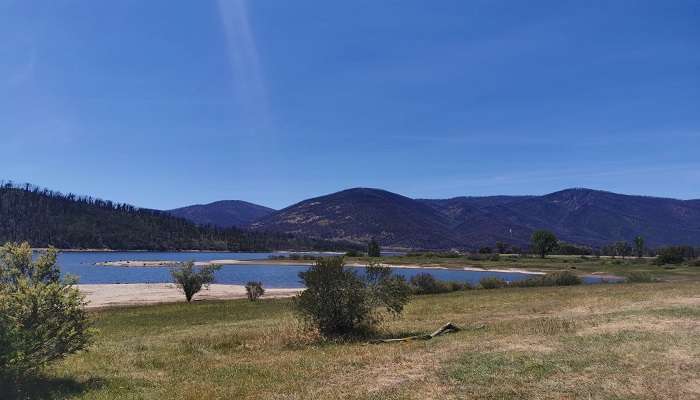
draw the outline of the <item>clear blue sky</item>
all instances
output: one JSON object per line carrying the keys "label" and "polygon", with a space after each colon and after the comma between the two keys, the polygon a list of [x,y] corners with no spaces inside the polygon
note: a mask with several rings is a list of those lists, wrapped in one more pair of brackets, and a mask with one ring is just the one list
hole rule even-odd
{"label": "clear blue sky", "polygon": [[0,0],[0,177],[159,209],[224,199],[242,199],[278,208],[306,198],[354,186],[378,187],[415,197],[443,198],[462,195],[541,194],[569,187],[589,187],[617,192],[700,199],[700,1],[407,1],[273,1],[178,1]]}

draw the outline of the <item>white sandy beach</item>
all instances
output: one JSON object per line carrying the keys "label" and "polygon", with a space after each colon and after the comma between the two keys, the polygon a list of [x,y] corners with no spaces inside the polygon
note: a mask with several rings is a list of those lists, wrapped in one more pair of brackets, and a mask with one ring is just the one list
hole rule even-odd
{"label": "white sandy beach", "polygon": [[[85,295],[88,302],[87,308],[94,308],[141,305],[174,302],[185,302],[184,293],[173,284],[165,283],[156,283],[152,284],[81,284],[76,286]],[[211,284],[208,289],[203,289],[193,297],[193,301],[204,300],[218,300],[246,298],[245,286],[239,285]],[[302,289],[288,289],[270,288],[265,290],[264,298],[271,298],[290,297],[299,293]]]}

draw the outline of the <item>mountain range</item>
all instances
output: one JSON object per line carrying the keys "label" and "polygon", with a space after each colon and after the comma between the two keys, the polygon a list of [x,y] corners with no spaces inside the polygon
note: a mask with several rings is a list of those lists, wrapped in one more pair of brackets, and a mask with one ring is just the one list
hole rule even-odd
{"label": "mountain range", "polygon": [[380,189],[355,188],[302,201],[281,210],[275,210],[245,202],[219,202],[169,211],[199,224],[208,224],[226,227],[233,226],[259,231],[296,234],[316,238],[362,242],[375,238],[384,246],[429,249],[473,249],[483,246],[492,246],[498,241],[519,246],[527,246],[532,232],[539,229],[552,230],[560,240],[575,244],[598,247],[620,240],[631,241],[637,236],[643,236],[650,247],[674,244],[700,245],[700,201],[629,195],[582,188],[568,189],[540,196],[509,196],[457,197],[449,199],[414,199]]}

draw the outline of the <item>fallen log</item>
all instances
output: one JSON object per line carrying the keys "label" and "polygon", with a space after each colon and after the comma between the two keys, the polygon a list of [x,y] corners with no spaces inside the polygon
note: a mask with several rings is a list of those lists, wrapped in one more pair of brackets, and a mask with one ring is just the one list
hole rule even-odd
{"label": "fallen log", "polygon": [[369,342],[374,344],[385,343],[400,342],[418,340],[429,340],[437,336],[448,333],[456,332],[461,330],[458,326],[450,322],[448,322],[433,333],[424,335],[419,335],[402,338],[388,339],[379,339]]}

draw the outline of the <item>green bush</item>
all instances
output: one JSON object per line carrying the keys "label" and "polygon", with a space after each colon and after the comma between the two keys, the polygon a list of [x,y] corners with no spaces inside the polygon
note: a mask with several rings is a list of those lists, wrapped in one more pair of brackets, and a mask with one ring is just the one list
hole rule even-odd
{"label": "green bush", "polygon": [[431,274],[427,273],[420,273],[410,278],[410,282],[413,287],[413,292],[416,294],[429,294],[444,293],[449,291],[448,287],[442,282],[440,282],[436,279]]}
{"label": "green bush", "polygon": [[516,287],[530,287],[553,286],[563,286],[578,285],[582,283],[582,279],[575,274],[568,271],[564,271],[560,272],[555,272],[519,281],[511,282],[509,286]]}
{"label": "green bush", "polygon": [[57,252],[53,247],[37,258],[33,259],[31,246],[26,242],[21,244],[9,243],[0,248],[0,381],[11,384],[18,383],[25,377],[36,372],[48,363],[84,349],[90,343],[93,333],[90,321],[84,307],[84,299],[77,289],[72,286],[73,281],[60,279],[60,270],[56,263]]}
{"label": "green bush", "polygon": [[664,248],[658,250],[657,255],[655,262],[657,265],[672,264],[680,264],[684,262],[686,258],[686,248],[683,246],[672,246]]}
{"label": "green bush", "polygon": [[261,282],[249,281],[245,286],[247,296],[250,301],[255,301],[265,293],[264,289]]}
{"label": "green bush", "polygon": [[367,333],[380,323],[386,314],[397,316],[401,314],[405,305],[409,301],[410,289],[404,278],[392,274],[390,268],[370,263],[362,276],[353,270],[346,268],[342,257],[320,259],[305,272],[300,272],[299,277],[307,288],[295,300],[295,306],[301,319],[318,329],[321,334],[328,337],[333,336]]}
{"label": "green bush", "polygon": [[420,273],[410,278],[413,293],[418,295],[443,293],[466,290],[471,288],[470,284],[454,281],[443,281],[435,279],[430,273]]}
{"label": "green bush", "polygon": [[552,286],[563,286],[578,285],[582,283],[582,279],[578,276],[568,271],[562,271],[548,274],[544,276],[545,281],[552,283]]}
{"label": "green bush", "polygon": [[214,282],[214,272],[221,268],[218,266],[208,266],[200,268],[197,272],[194,267],[194,262],[190,261],[189,262],[183,263],[177,268],[172,270],[171,274],[176,284],[184,292],[187,302],[191,302],[192,297],[202,289],[202,287],[207,287],[210,283]]}
{"label": "green bush", "polygon": [[480,280],[480,286],[484,289],[493,289],[505,287],[508,283],[502,279],[495,277],[485,277]]}
{"label": "green bush", "polygon": [[628,275],[628,276],[626,280],[627,282],[632,283],[647,283],[654,282],[654,280],[651,274],[643,272],[633,272]]}

